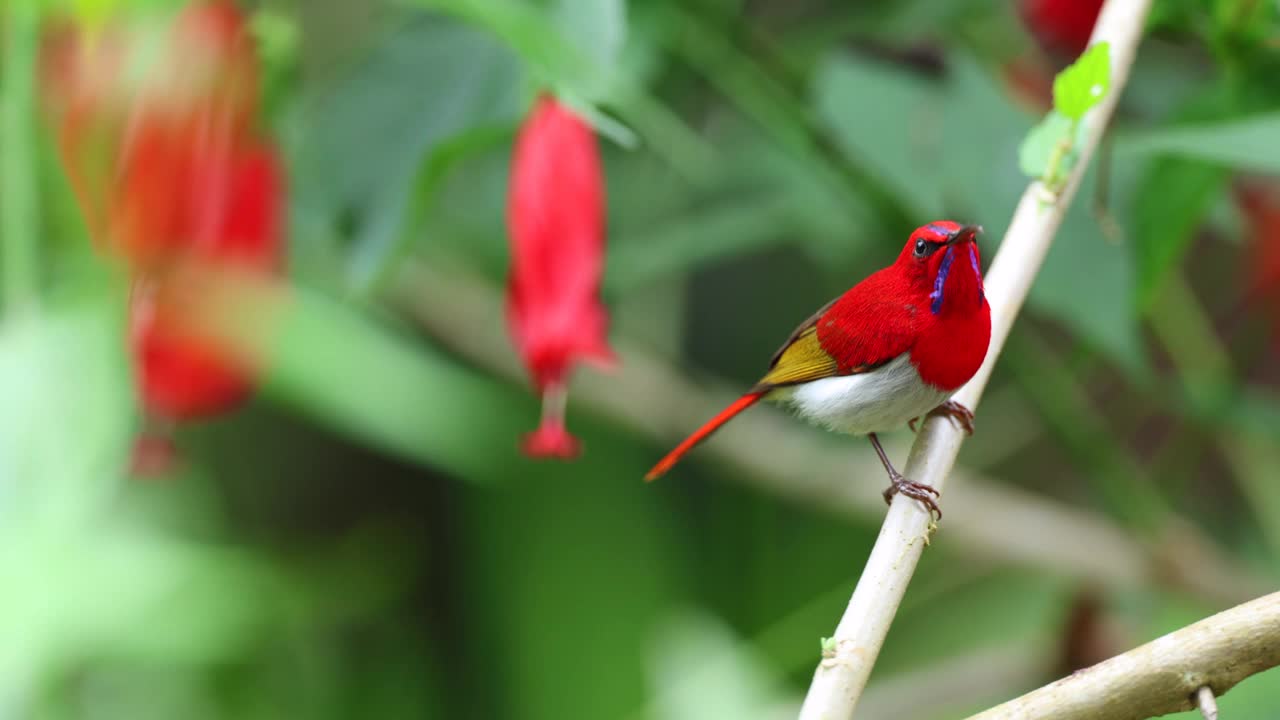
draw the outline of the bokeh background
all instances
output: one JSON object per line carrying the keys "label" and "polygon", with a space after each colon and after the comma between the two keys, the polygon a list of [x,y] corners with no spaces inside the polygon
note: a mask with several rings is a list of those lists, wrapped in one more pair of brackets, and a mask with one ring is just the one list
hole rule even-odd
{"label": "bokeh background", "polygon": [[[827,0],[303,0],[243,4],[263,62],[261,118],[289,167],[288,301],[270,330],[258,395],[238,411],[175,431],[180,463],[168,479],[140,480],[126,470],[142,421],[129,368],[126,275],[91,242],[41,109],[36,67],[42,23],[170,12],[177,2],[7,3],[1,11],[0,188],[4,305],[0,359],[0,716],[14,718],[426,718],[628,719],[781,718],[793,713],[878,531],[882,477],[864,441],[824,436],[770,408],[755,408],[654,486],[640,476],[670,445],[759,375],[772,351],[802,317],[895,256],[912,227],[943,217],[984,224],[983,254],[993,256],[1026,179],[1018,169],[1018,143],[1046,110],[1048,81],[1072,56],[1037,17],[1001,0],[838,2]],[[1055,244],[999,364],[943,506],[947,514],[907,594],[863,704],[865,718],[959,718],[1273,588],[1280,579],[1280,131],[1280,7],[1272,0],[1161,0],[1111,131]],[[596,125],[607,173],[609,236],[603,294],[621,364],[612,375],[581,369],[570,394],[568,424],[586,446],[577,462],[530,461],[516,449],[540,412],[507,336],[501,302],[508,261],[506,184],[513,137],[537,90],[552,87]],[[1280,676],[1274,670],[1248,680],[1220,701],[1227,719],[1274,718],[1280,711]],[[893,434],[895,458],[904,458],[910,434]]]}

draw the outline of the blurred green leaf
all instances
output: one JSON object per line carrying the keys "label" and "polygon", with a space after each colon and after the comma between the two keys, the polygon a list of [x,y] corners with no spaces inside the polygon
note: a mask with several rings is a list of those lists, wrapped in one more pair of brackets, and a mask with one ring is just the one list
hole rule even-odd
{"label": "blurred green leaf", "polygon": [[171,0],[15,0],[14,5],[22,2],[39,7],[43,12],[54,14],[70,13],[82,21],[92,24],[101,22],[120,13],[141,9],[171,9],[174,4]]}
{"label": "blurred green leaf", "polygon": [[429,465],[439,465],[465,480],[481,480],[501,475],[493,471],[515,460],[518,435],[536,425],[532,396],[516,401],[520,396],[496,382],[456,365],[432,350],[316,292],[300,290],[294,294],[276,335],[272,369],[265,390],[323,422],[381,449]]}
{"label": "blurred green leaf", "polygon": [[490,669],[482,676],[471,675],[467,682],[495,710],[482,716],[550,720],[569,718],[626,718],[650,692],[644,673],[647,650],[658,622],[679,599],[681,558],[670,523],[671,490],[663,491],[639,481],[650,455],[626,436],[598,426],[583,428],[585,451],[581,460],[568,464],[519,460],[495,465],[490,470],[496,478],[510,478],[499,490],[468,485],[459,518],[466,526],[459,557],[467,564],[459,594],[469,607],[463,636],[474,646],[474,661]]}
{"label": "blurred green leaf", "polygon": [[[342,221],[354,225],[350,265],[351,281],[358,287],[368,287],[395,254],[398,239],[405,237],[403,224],[416,174],[422,165],[457,157],[449,141],[475,132],[475,128],[512,126],[519,115],[518,96],[521,73],[516,58],[494,40],[472,28],[447,19],[416,17],[384,34],[365,58],[317,99],[313,124],[307,129],[299,169],[298,205],[316,222],[331,226]],[[432,197],[415,198],[416,203],[430,203]]]}
{"label": "blurred green leaf", "polygon": [[1019,148],[1019,166],[1023,173],[1032,178],[1043,178],[1049,173],[1057,155],[1056,165],[1053,169],[1055,175],[1069,172],[1075,163],[1076,155],[1070,152],[1064,153],[1061,149],[1064,144],[1074,145],[1079,135],[1079,125],[1056,111],[1052,111],[1027,134]]}
{"label": "blurred green leaf", "polygon": [[[1147,162],[1136,187],[1132,213],[1132,238],[1137,269],[1137,307],[1146,309],[1151,304],[1163,279],[1169,271],[1181,262],[1210,205],[1221,195],[1227,180],[1227,172],[1215,166],[1193,160],[1155,157]],[[1141,163],[1126,150],[1118,150],[1122,162]]]}
{"label": "blurred green leaf", "polygon": [[130,658],[156,663],[207,664],[241,656],[273,615],[278,623],[280,606],[273,605],[273,574],[252,555],[163,531],[153,516],[132,511],[123,475],[134,430],[130,375],[124,361],[123,324],[119,305],[100,295],[81,305],[48,307],[41,317],[5,325],[0,333],[0,393],[6,398],[0,419],[0,539],[7,551],[0,555],[0,579],[7,591],[0,598],[0,630],[7,639],[0,663],[8,680],[0,691],[0,713],[19,712],[49,678],[74,671],[85,663]]}
{"label": "blurred green leaf", "polygon": [[[0,393],[5,399],[0,417],[0,479],[6,486],[6,503],[0,503],[0,517],[7,522],[21,521],[65,527],[78,525],[97,512],[102,502],[117,491],[128,455],[133,415],[131,380],[120,338],[125,330],[120,305],[97,293],[91,299],[98,307],[84,306],[71,310],[57,309],[4,326],[0,338]],[[68,444],[74,444],[76,452],[67,452]]]}
{"label": "blurred green leaf", "polygon": [[[932,605],[905,606],[891,630],[877,668],[877,673],[890,674],[980,648],[996,646],[1009,641],[1030,636],[1051,637],[1056,629],[1067,588],[1063,581],[1038,573],[1005,569],[950,589],[945,593],[947,608],[945,615],[938,615]],[[959,616],[966,619],[961,623],[954,622]]]}
{"label": "blurred green leaf", "polygon": [[[550,85],[557,93],[590,105],[602,102],[615,81],[616,64],[625,36],[625,9],[618,0],[606,0],[594,4],[580,0],[558,0],[554,15],[538,5],[514,0],[410,0],[416,4],[440,10],[468,21],[498,37],[518,54],[532,68],[538,85]],[[573,32],[573,37],[566,37],[563,31]]]}
{"label": "blurred green leaf", "polygon": [[658,226],[632,230],[636,237],[620,239],[609,256],[606,275],[609,291],[624,292],[648,280],[669,276],[673,272],[687,271],[708,260],[752,251],[770,242],[782,240],[778,228],[787,223],[791,210],[790,198],[780,194],[753,194],[742,198],[707,206],[701,206],[671,218]]}
{"label": "blurred green leaf", "polygon": [[589,63],[593,63],[602,68],[614,68],[619,61],[627,39],[627,11],[625,0],[555,0],[553,14],[556,23],[565,38],[580,50]]}
{"label": "blurred green leaf", "polygon": [[911,208],[914,217],[934,217],[939,215],[942,205],[936,159],[941,112],[935,103],[937,88],[917,76],[897,68],[836,52],[828,57],[818,70],[814,86],[816,109],[824,124],[831,129],[839,147],[855,161],[863,164]]}
{"label": "blurred green leaf", "polygon": [[1105,98],[1110,88],[1110,43],[1103,42],[1092,46],[1073,63],[1055,77],[1053,85],[1054,109],[1068,119],[1078,121],[1093,107]]}
{"label": "blurred green leaf", "polygon": [[[1191,411],[1205,423],[1225,423],[1235,432],[1244,433],[1260,439],[1280,443],[1280,393],[1273,389],[1261,386],[1244,386],[1229,404],[1211,407],[1191,406]],[[1187,398],[1193,403],[1197,398]]]}
{"label": "blurred green leaf", "polygon": [[[1096,192],[1097,172],[1091,170],[1079,190],[1076,201],[1068,211],[1046,258],[1044,266],[1031,290],[1029,301],[1036,310],[1061,320],[1091,346],[1103,352],[1120,367],[1136,373],[1146,366],[1146,353],[1140,339],[1140,331],[1135,309],[1136,274],[1131,244],[1110,239],[1102,229],[1088,200]],[[1127,207],[1128,200],[1116,196],[1113,207]],[[1119,176],[1131,172],[1113,166],[1113,176]],[[1122,181],[1113,178],[1113,183],[1118,187]]]}
{"label": "blurred green leaf", "polygon": [[1124,137],[1126,145],[1134,152],[1167,153],[1237,169],[1264,172],[1280,172],[1280,144],[1275,141],[1280,135],[1280,113],[1262,113],[1241,118],[1212,123],[1195,124],[1127,133]]}
{"label": "blurred green leaf", "polygon": [[[790,697],[784,691],[779,674],[751,644],[735,636],[732,630],[714,617],[700,612],[670,617],[657,631],[650,672],[656,692],[651,711],[645,715],[656,720],[701,720],[718,717],[765,720],[777,717],[780,709]],[[815,663],[819,654],[815,649]]]}
{"label": "blurred green leaf", "polygon": [[38,176],[35,160],[37,103],[35,82],[40,25],[36,6],[30,2],[20,2],[8,12],[0,29],[4,40],[0,45],[0,124],[0,251],[5,309],[9,314],[27,309],[37,301],[40,284],[40,236],[39,184],[32,179]]}
{"label": "blurred green leaf", "polygon": [[264,66],[270,67],[288,62],[296,56],[301,41],[299,28],[295,18],[271,8],[263,8],[252,15],[250,19],[250,29]]}
{"label": "blurred green leaf", "polygon": [[[857,196],[864,195],[875,200],[879,211],[896,219],[905,215],[899,198],[882,184],[877,174],[855,162],[842,162],[832,157],[827,135],[801,95],[807,88],[784,82],[764,64],[769,55],[762,58],[742,47],[736,34],[726,34],[697,12],[671,5],[666,21],[680,29],[668,42],[674,53],[686,61],[709,83],[722,93],[736,111],[759,128],[774,152],[786,156],[792,173],[804,176],[803,182],[812,189],[811,195],[826,213],[838,216],[856,214],[863,210]],[[853,214],[846,209],[852,200],[857,205]],[[811,85],[808,89],[815,95],[821,94],[819,89]]]}

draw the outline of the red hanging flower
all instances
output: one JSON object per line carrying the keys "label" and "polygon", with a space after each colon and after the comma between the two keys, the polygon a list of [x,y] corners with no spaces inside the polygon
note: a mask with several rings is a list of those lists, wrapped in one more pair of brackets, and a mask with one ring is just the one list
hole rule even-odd
{"label": "red hanging flower", "polygon": [[[274,148],[256,132],[258,62],[244,20],[230,0],[190,3],[169,26],[159,45],[148,37],[149,26],[122,25],[88,31],[70,26],[54,33],[46,44],[44,66],[50,107],[63,160],[95,241],[128,266],[135,283],[130,305],[130,347],[134,355],[137,387],[151,428],[167,429],[175,422],[214,415],[234,408],[252,393],[255,373],[246,358],[211,335],[200,319],[209,312],[220,278],[243,273],[265,278],[279,273],[283,248],[284,183]],[[143,434],[136,463],[149,469],[164,469],[172,453],[166,438]],[[125,73],[145,59],[146,73]]]}
{"label": "red hanging flower", "polygon": [[131,345],[135,356],[137,381],[145,407],[151,415],[171,420],[188,420],[216,415],[236,407],[252,393],[254,372],[246,358],[192,329],[191,314],[201,312],[201,282],[218,282],[217,276],[199,276],[201,266],[215,271],[268,275],[280,266],[283,186],[274,152],[267,147],[245,149],[239,157],[233,158],[223,186],[215,190],[220,201],[205,209],[215,227],[199,236],[202,244],[192,248],[188,264],[195,265],[194,273],[175,270],[160,276],[137,278],[130,304]]}
{"label": "red hanging flower", "polygon": [[235,5],[226,0],[192,3],[181,12],[157,46],[162,50],[149,58],[156,44],[154,27],[144,23],[89,29],[69,25],[53,31],[45,45],[44,67],[46,99],[54,119],[62,158],[96,243],[129,264],[134,272],[150,273],[194,247],[213,242],[230,161],[244,143],[255,143],[253,124],[257,109],[257,62],[246,26]]}
{"label": "red hanging flower", "polygon": [[522,447],[529,456],[571,458],[578,454],[578,442],[564,427],[564,411],[567,379],[574,364],[582,360],[608,366],[615,359],[606,339],[608,317],[599,297],[605,245],[605,202],[602,169],[593,131],[575,114],[548,94],[539,97],[518,134],[512,162],[508,217],[512,252],[507,307],[510,330],[517,349],[544,401],[541,427],[525,438]]}
{"label": "red hanging flower", "polygon": [[1049,53],[1074,58],[1078,56],[1086,49],[1104,0],[1020,0],[1020,14],[1023,21],[1043,48]]}

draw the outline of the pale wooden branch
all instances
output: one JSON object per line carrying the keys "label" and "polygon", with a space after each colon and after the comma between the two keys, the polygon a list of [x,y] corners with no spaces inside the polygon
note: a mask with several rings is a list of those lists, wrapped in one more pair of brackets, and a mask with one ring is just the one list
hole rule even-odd
{"label": "pale wooden branch", "polygon": [[[981,557],[1053,571],[1108,587],[1170,586],[1225,607],[1257,596],[1272,588],[1219,550],[1190,524],[1173,522],[1165,537],[1150,546],[1139,544],[1123,529],[1101,515],[1000,484],[959,467],[956,486],[947,496],[947,538],[953,545]],[[852,477],[880,478],[881,466],[865,442],[854,443],[810,429],[773,407],[763,406],[737,417],[691,458],[692,463],[708,459],[726,470],[725,476],[773,495],[832,514],[863,520],[884,514],[881,482],[855,482]],[[695,380],[623,336],[610,339],[622,361],[613,373],[577,372],[570,393],[571,423],[588,422],[592,416],[608,419],[662,445],[679,440],[738,396],[722,383]],[[484,370],[519,384],[528,382],[506,335],[501,290],[450,258],[434,255],[426,260],[406,259],[389,291],[389,300],[445,347]],[[886,449],[898,456],[906,447],[890,441]],[[645,468],[636,468],[637,481]]]}
{"label": "pale wooden branch", "polygon": [[1202,686],[1210,689],[1210,696],[1220,696],[1247,677],[1280,664],[1280,593],[1274,593],[1231,609],[1164,636],[1127,653],[1114,657],[968,719],[975,720],[1138,720],[1201,707],[1216,710],[1216,704],[1199,704]]}
{"label": "pale wooden branch", "polygon": [[[1111,43],[1111,89],[1107,97],[1083,118],[1083,137],[1077,147],[1079,158],[1060,193],[1046,204],[1047,190],[1041,182],[1033,182],[1024,193],[989,272],[985,286],[992,310],[992,339],[986,360],[978,374],[953,398],[970,409],[976,409],[1007,336],[1087,168],[1124,87],[1143,29],[1151,0],[1108,0],[1102,9],[1091,41]],[[851,718],[930,533],[930,515],[916,502],[898,495],[891,506],[861,578],[833,636],[833,649],[820,661],[800,714],[801,720],[836,720]],[[963,431],[945,419],[931,418],[922,428],[911,451],[904,474],[915,482],[929,484],[941,490],[963,440]],[[1009,541],[1017,543],[1022,538],[1010,535]]]}

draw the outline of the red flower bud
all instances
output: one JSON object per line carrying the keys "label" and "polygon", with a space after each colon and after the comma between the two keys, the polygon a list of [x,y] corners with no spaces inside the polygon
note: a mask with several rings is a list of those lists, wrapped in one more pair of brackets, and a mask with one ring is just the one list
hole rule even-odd
{"label": "red flower bud", "polygon": [[514,343],[544,401],[543,425],[523,445],[524,452],[537,457],[574,457],[578,444],[564,428],[563,413],[565,387],[572,367],[579,360],[609,365],[614,357],[606,338],[608,315],[599,298],[605,243],[605,214],[603,176],[594,132],[575,114],[547,94],[538,99],[518,134],[512,162],[508,218],[512,253],[508,290],[507,315]]}
{"label": "red flower bud", "polygon": [[1081,54],[1087,47],[1094,26],[1103,4],[1103,0],[1020,0],[1020,14],[1025,24],[1042,47],[1051,54],[1073,58]]}

